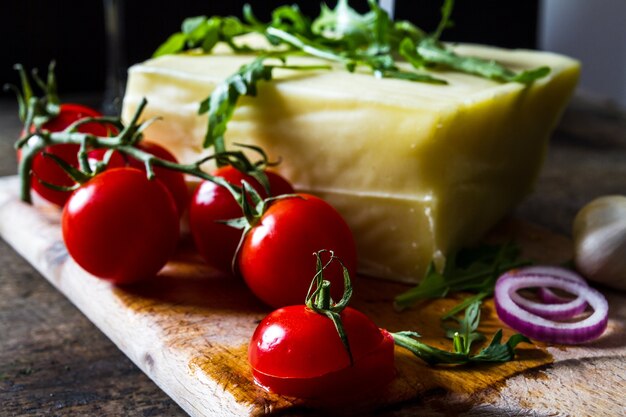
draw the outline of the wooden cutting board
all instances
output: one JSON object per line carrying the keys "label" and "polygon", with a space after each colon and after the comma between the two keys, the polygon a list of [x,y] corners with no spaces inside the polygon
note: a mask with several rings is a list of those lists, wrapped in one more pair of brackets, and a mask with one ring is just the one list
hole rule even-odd
{"label": "wooden cutting board", "polygon": [[[192,416],[297,415],[302,412],[328,415],[330,411],[317,404],[271,394],[254,385],[246,358],[248,341],[257,323],[270,311],[253,297],[240,281],[218,275],[200,261],[188,242],[183,241],[176,256],[153,281],[130,287],[116,287],[92,277],[77,266],[69,257],[62,242],[58,209],[37,202],[34,207],[23,204],[17,197],[18,183],[15,177],[0,179],[0,235],[64,294],[139,367]],[[463,413],[469,415],[626,415],[626,335],[626,293],[602,289],[610,302],[610,316],[608,329],[602,338],[588,345],[572,347],[521,344],[517,360],[506,364],[459,367],[429,367],[400,348],[396,348],[396,379],[386,391],[369,396],[358,403],[335,405],[331,413],[363,415],[375,412],[379,415],[446,415]],[[378,325],[392,331],[415,330],[422,334],[425,342],[449,349],[451,341],[444,339],[439,317],[456,299],[436,300],[402,313],[394,312],[391,302],[394,296],[408,287],[361,276],[352,305],[372,317]],[[565,238],[523,222],[508,221],[497,228],[489,238],[498,241],[513,240],[522,245],[526,255],[540,262],[559,263],[570,258],[570,242]],[[481,330],[489,336],[503,326],[494,315],[493,303],[484,303]],[[505,338],[514,333],[504,327]]]}

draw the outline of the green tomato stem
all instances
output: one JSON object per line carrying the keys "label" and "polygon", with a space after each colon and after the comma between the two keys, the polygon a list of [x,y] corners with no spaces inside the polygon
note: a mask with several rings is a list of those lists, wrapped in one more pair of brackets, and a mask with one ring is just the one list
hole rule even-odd
{"label": "green tomato stem", "polygon": [[[31,181],[33,158],[47,146],[63,144],[75,144],[80,145],[79,160],[81,169],[89,175],[93,175],[87,159],[87,149],[103,148],[116,150],[144,163],[149,178],[154,177],[153,166],[158,166],[210,181],[227,189],[237,201],[241,201],[241,188],[231,184],[222,178],[211,175],[203,171],[199,166],[208,159],[206,158],[192,164],[181,164],[161,159],[134,146],[141,137],[141,132],[146,125],[137,123],[148,101],[144,98],[140,103],[129,125],[123,128],[117,136],[103,137],[75,131],[79,126],[86,123],[112,124],[117,126],[121,126],[118,120],[110,118],[90,118],[76,122],[63,131],[59,132],[50,132],[39,130],[17,142],[16,147],[22,150],[21,159],[18,170],[21,180],[21,199],[28,204],[32,203],[31,192]],[[244,158],[243,153],[231,152],[221,155],[214,155],[214,159],[225,158]]]}
{"label": "green tomato stem", "polygon": [[331,308],[330,281],[324,280],[321,285],[320,289],[315,298],[314,302],[315,308],[322,310],[328,310]]}

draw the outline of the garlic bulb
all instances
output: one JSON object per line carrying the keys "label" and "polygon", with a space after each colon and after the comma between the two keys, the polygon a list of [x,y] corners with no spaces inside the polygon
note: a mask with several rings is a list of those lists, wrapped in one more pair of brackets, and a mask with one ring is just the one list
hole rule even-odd
{"label": "garlic bulb", "polygon": [[581,209],[574,220],[573,232],[574,244],[574,259],[576,266],[580,273],[590,280],[598,282],[614,288],[626,290],[626,196],[614,195],[601,197],[592,201]]}

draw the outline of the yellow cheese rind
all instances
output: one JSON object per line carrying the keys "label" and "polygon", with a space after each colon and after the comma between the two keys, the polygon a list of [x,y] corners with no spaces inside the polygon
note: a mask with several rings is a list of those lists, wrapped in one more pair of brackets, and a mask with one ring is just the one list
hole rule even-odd
{"label": "yellow cheese rind", "polygon": [[[549,137],[576,84],[580,67],[576,61],[554,54],[531,51],[514,51],[474,45],[457,46],[460,53],[497,60],[518,71],[545,65],[551,67],[551,74],[528,87],[517,83],[502,84],[465,74],[439,71],[436,76],[448,80],[449,85],[443,86],[388,79],[377,79],[366,73],[351,74],[341,69],[306,72],[275,70],[275,81],[259,84],[259,96],[241,100],[226,134],[227,147],[234,142],[262,146],[273,159],[283,159],[278,169],[300,190],[321,195],[341,212],[355,234],[362,272],[380,277],[413,282],[419,280],[431,259],[442,267],[446,253],[476,241],[531,191],[544,157]],[[198,104],[226,77],[251,60],[250,56],[233,55],[222,50],[210,56],[188,55],[167,56],[131,67],[122,116],[128,120],[143,96],[149,103],[143,118],[160,116],[163,120],[152,125],[146,133],[149,138],[166,146],[184,162],[194,161],[201,155],[207,117],[197,115]],[[318,59],[296,58],[290,64],[319,64]]]}

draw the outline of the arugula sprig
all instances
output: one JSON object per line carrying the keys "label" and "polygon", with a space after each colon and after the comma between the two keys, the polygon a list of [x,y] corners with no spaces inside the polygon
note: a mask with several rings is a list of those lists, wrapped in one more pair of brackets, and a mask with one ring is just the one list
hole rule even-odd
{"label": "arugula sprig", "polygon": [[210,53],[219,41],[227,44],[234,50],[238,52],[252,52],[255,50],[247,46],[239,46],[234,42],[234,38],[259,30],[258,27],[245,24],[235,17],[223,17],[215,16],[208,18],[205,16],[196,16],[184,20],[181,26],[181,31],[173,34],[153,53],[153,57],[158,57],[164,55],[179,53],[188,50],[198,49],[204,53]]}
{"label": "arugula sprig", "polygon": [[483,334],[477,331],[480,321],[480,311],[481,301],[474,301],[466,308],[463,318],[457,318],[456,315],[451,317],[457,322],[458,326],[456,327],[446,327],[446,337],[453,340],[453,344],[455,352],[460,352],[469,355],[472,343],[476,341],[481,341],[485,338]]}
{"label": "arugula sprig", "polygon": [[[324,65],[296,66],[286,65],[284,55],[280,54],[260,55],[250,63],[243,66],[235,73],[219,84],[208,98],[201,102],[198,112],[200,114],[208,113],[208,127],[203,146],[207,148],[213,145],[217,153],[225,151],[224,137],[228,123],[233,115],[238,101],[241,96],[256,96],[258,89],[257,85],[260,81],[272,79],[272,71],[277,68],[297,70],[313,70],[326,69],[330,68]],[[272,58],[279,61],[283,65],[268,64],[264,61]]]}
{"label": "arugula sprig", "polygon": [[446,261],[446,266],[442,272],[437,271],[433,263],[430,264],[422,281],[416,286],[397,296],[394,301],[395,307],[401,310],[408,308],[420,300],[445,297],[452,292],[475,292],[476,294],[464,300],[442,316],[443,320],[450,318],[475,302],[492,295],[496,280],[502,272],[530,264],[529,260],[519,260],[520,250],[516,245],[508,243],[503,245],[485,245],[463,250],[451,255]]}
{"label": "arugula sprig", "polygon": [[[386,12],[378,6],[376,0],[368,0],[369,12],[360,13],[350,7],[347,0],[339,0],[333,9],[322,3],[320,14],[314,19],[305,16],[297,6],[282,6],[275,9],[269,22],[263,23],[256,18],[250,5],[244,6],[243,20],[233,17],[213,17],[199,16],[186,19],[181,26],[181,31],[172,35],[153,55],[158,56],[192,50],[210,53],[218,42],[226,43],[234,52],[256,53],[257,57],[223,82],[201,106],[200,113],[209,113],[209,126],[204,143],[205,147],[216,146],[217,151],[223,150],[223,138],[227,124],[234,112],[238,99],[242,95],[255,96],[257,81],[271,81],[273,66],[262,63],[270,56],[283,60],[283,68],[288,57],[303,54],[341,65],[351,72],[359,68],[369,69],[374,77],[440,84],[448,84],[445,80],[424,71],[443,69],[462,72],[502,82],[515,82],[529,84],[547,75],[550,68],[543,67],[517,73],[493,61],[459,55],[439,40],[443,31],[452,25],[452,15],[454,0],[444,0],[441,21],[431,34],[407,21],[393,21]],[[257,33],[264,36],[275,49],[271,50],[254,48],[248,45],[236,43],[234,39],[250,33]],[[413,66],[412,70],[401,69],[397,58],[402,58]]]}
{"label": "arugula sprig", "polygon": [[440,364],[445,364],[490,363],[505,362],[513,360],[515,355],[515,347],[522,342],[531,343],[529,339],[519,333],[510,337],[506,343],[502,343],[502,330],[498,330],[494,335],[489,345],[475,354],[471,353],[471,347],[474,342],[483,340],[484,336],[477,331],[480,320],[480,302],[474,302],[466,309],[463,319],[456,319],[460,327],[448,329],[446,336],[452,339],[452,351],[443,350],[426,344],[417,340],[421,336],[417,333],[410,331],[391,333],[396,344],[411,351],[414,355],[431,365]]}

